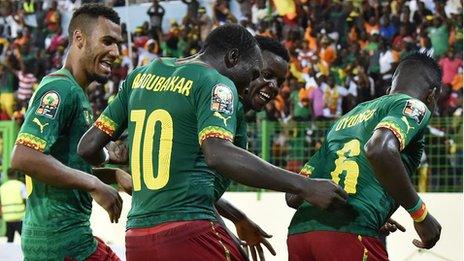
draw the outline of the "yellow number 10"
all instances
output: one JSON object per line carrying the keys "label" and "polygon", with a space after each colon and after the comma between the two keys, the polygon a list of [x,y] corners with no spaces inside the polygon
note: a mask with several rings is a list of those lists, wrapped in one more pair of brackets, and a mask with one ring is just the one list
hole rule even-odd
{"label": "yellow number 10", "polygon": [[337,151],[338,158],[335,161],[335,170],[331,172],[332,179],[335,183],[339,184],[340,180],[340,176],[344,170],[346,173],[344,184],[344,188],[346,192],[352,194],[356,193],[356,189],[357,181],[359,174],[359,167],[355,160],[349,159],[357,156],[360,154],[360,142],[355,139],[344,144],[343,148]]}
{"label": "yellow number 10", "polygon": [[[172,118],[168,112],[164,110],[155,110],[146,118],[146,110],[132,110],[130,116],[130,121],[135,122],[135,126],[134,135],[132,143],[131,160],[131,167],[134,192],[141,190],[141,170],[143,173],[143,179],[147,188],[151,190],[155,190],[165,187],[169,180],[170,165],[172,149],[173,131],[173,125]],[[154,177],[153,164],[153,146],[154,142],[155,126],[157,122],[160,122],[161,128],[160,142],[158,156],[158,172],[156,178]],[[141,151],[142,137],[142,132],[145,132],[143,140],[143,147]],[[139,158],[142,153],[142,165]]]}

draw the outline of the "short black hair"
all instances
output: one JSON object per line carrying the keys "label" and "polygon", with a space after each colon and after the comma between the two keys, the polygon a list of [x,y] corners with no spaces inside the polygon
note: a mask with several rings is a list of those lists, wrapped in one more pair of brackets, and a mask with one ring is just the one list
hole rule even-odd
{"label": "short black hair", "polygon": [[278,56],[279,56],[287,62],[289,62],[290,58],[287,49],[278,41],[272,38],[258,35],[256,35],[255,38],[258,44],[258,45],[262,51],[268,51]]}
{"label": "short black hair", "polygon": [[440,67],[434,58],[433,58],[425,52],[412,52],[412,53],[403,58],[400,62],[400,64],[405,63],[411,62],[415,63],[418,62],[430,70],[434,73],[433,77],[434,81],[430,88],[439,87],[441,86],[442,72]]}
{"label": "short black hair", "polygon": [[246,28],[242,26],[234,24],[227,24],[218,27],[211,31],[205,40],[202,50],[211,54],[217,54],[224,53],[234,48],[238,49],[240,55],[248,54],[254,50],[254,48],[257,44],[256,40]]}
{"label": "short black hair", "polygon": [[87,35],[91,31],[89,30],[91,26],[96,24],[95,20],[101,16],[107,19],[116,24],[120,25],[120,18],[117,12],[111,8],[108,7],[102,4],[94,3],[88,3],[90,4],[85,4],[75,10],[70,21],[68,29],[68,35],[72,43],[72,36],[74,31],[78,28],[82,29]]}

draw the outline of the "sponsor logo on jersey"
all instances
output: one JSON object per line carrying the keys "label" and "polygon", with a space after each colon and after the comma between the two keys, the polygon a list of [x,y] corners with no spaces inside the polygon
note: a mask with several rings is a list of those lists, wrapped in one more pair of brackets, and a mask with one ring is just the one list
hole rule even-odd
{"label": "sponsor logo on jersey", "polygon": [[414,129],[415,128],[411,126],[409,122],[405,116],[402,116],[402,121],[406,124],[407,128],[406,134],[407,133],[408,133],[410,129]]}
{"label": "sponsor logo on jersey", "polygon": [[219,119],[223,120],[225,126],[227,127],[227,119],[228,121],[231,117],[232,116],[225,117],[218,112],[217,111],[212,114],[216,117],[221,118]]}
{"label": "sponsor logo on jersey", "polygon": [[54,91],[49,91],[43,95],[41,99],[40,104],[35,113],[38,115],[44,116],[50,118],[55,118],[61,99],[58,93]]}
{"label": "sponsor logo on jersey", "polygon": [[84,114],[85,120],[87,125],[90,125],[91,124],[93,120],[93,116],[88,110],[84,110]]}
{"label": "sponsor logo on jersey", "polygon": [[404,115],[409,117],[413,119],[417,124],[421,124],[422,121],[426,113],[426,106],[420,101],[415,99],[411,99],[407,101],[404,109],[403,112]]}
{"label": "sponsor logo on jersey", "polygon": [[231,115],[233,112],[233,94],[230,88],[227,86],[223,84],[217,84],[217,85],[213,87],[212,93],[211,104],[211,110],[217,112],[226,114]]}
{"label": "sponsor logo on jersey", "polygon": [[40,130],[40,133],[43,133],[44,128],[48,125],[50,124],[48,123],[42,124],[39,120],[38,118],[34,118],[33,121],[33,123],[35,123],[39,126]]}

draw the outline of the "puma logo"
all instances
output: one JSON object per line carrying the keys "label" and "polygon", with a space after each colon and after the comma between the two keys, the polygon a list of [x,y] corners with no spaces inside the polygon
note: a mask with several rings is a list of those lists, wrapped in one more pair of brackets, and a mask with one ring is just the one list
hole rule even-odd
{"label": "puma logo", "polygon": [[35,123],[40,127],[40,132],[43,133],[43,130],[45,126],[49,125],[49,123],[42,124],[37,118],[34,118],[33,121]]}
{"label": "puma logo", "polygon": [[213,115],[223,120],[225,126],[227,127],[227,120],[231,118],[231,116],[227,117],[222,116],[219,112],[215,112]]}
{"label": "puma logo", "polygon": [[406,133],[408,133],[410,129],[414,129],[415,128],[411,126],[408,121],[406,117],[404,116],[402,116],[402,121],[406,124],[407,128],[408,128]]}

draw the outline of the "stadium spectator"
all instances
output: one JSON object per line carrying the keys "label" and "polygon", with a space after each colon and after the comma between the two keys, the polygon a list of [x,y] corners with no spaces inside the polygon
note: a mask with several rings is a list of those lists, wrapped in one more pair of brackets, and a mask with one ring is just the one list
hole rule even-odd
{"label": "stadium spectator", "polygon": [[451,85],[453,81],[455,76],[458,72],[458,68],[462,67],[462,58],[458,56],[460,55],[455,55],[452,49],[449,49],[446,55],[447,56],[440,59],[439,64],[441,66],[442,72],[443,73],[442,82],[447,85]]}
{"label": "stadium spectator", "polygon": [[54,0],[51,3],[51,7],[46,11],[44,20],[45,26],[49,34],[52,33],[56,33],[61,26],[61,15],[57,7],[58,7],[58,2]]}
{"label": "stadium spectator", "polygon": [[16,232],[21,235],[22,225],[22,221],[24,217],[25,211],[25,204],[27,195],[26,191],[26,187],[24,183],[18,180],[18,172],[12,169],[8,169],[7,176],[8,176],[8,180],[0,186],[0,215],[6,223],[6,230],[7,242],[14,242],[14,237]]}
{"label": "stadium spectator", "polygon": [[[236,16],[247,18],[240,21],[250,32],[273,37],[284,43],[291,53],[290,76],[305,84],[306,91],[312,83],[307,81],[320,72],[327,77],[332,76],[337,84],[348,90],[354,81],[347,81],[346,65],[351,64],[353,69],[361,66],[368,78],[374,80],[375,97],[383,95],[391,80],[391,75],[401,57],[414,50],[425,51],[444,61],[450,49],[454,57],[462,57],[462,2],[449,0],[445,2],[421,1],[389,1],[379,4],[375,1],[321,3],[308,1],[295,1],[297,19],[291,15],[279,14],[265,0],[247,1],[239,1],[241,8],[239,13],[232,13],[228,0],[217,0],[212,3],[212,13],[207,13],[207,8],[199,6],[199,0],[183,0],[187,7],[186,20],[171,22],[171,28],[166,32],[161,31],[154,33],[153,28],[161,28],[163,18],[170,16],[157,0],[147,7],[150,19],[136,28],[132,39],[136,49],[127,42],[127,30],[123,25],[122,64],[127,67],[144,65],[139,60],[147,61],[161,55],[184,57],[198,51],[207,34],[218,24],[237,22]],[[79,6],[78,2],[64,6],[61,2],[53,1],[31,1],[19,3],[6,1],[0,5],[0,56],[9,61],[9,67],[15,70],[20,70],[20,65],[26,58],[22,46],[30,45],[29,55],[40,58],[41,70],[34,75],[38,79],[50,71],[61,67],[66,52],[67,40],[60,30],[60,10]],[[295,108],[296,99],[283,99],[286,108]],[[343,99],[343,111],[353,106],[344,106],[353,102],[351,95]],[[146,43],[150,40],[156,40],[155,50],[147,51]],[[355,103],[367,99],[371,96],[367,92],[355,99]],[[445,72],[446,82],[452,84],[455,73],[449,75]],[[36,23],[31,23],[31,18],[25,13],[35,15]],[[269,110],[276,110],[274,104],[267,106]],[[275,120],[273,116],[275,111],[269,111],[268,115]],[[34,13],[30,7],[30,3],[35,3]],[[445,102],[441,106],[440,111],[445,112]],[[132,57],[129,57],[129,49],[133,50]],[[452,94],[446,93],[445,101]],[[47,53],[39,52],[46,47]],[[110,92],[103,97],[111,97]],[[456,79],[454,86],[460,84]]]}
{"label": "stadium spectator", "polygon": [[21,63],[21,71],[17,72],[18,82],[18,89],[17,96],[19,103],[26,107],[33,93],[33,89],[39,80],[34,76],[35,62],[35,58],[29,58]]}
{"label": "stadium spectator", "polygon": [[165,9],[160,5],[158,0],[152,0],[152,4],[148,10],[147,9],[147,13],[150,18],[150,24],[151,36],[155,38],[155,39],[159,39],[159,36],[162,32],[162,24],[163,18],[165,14]]}

